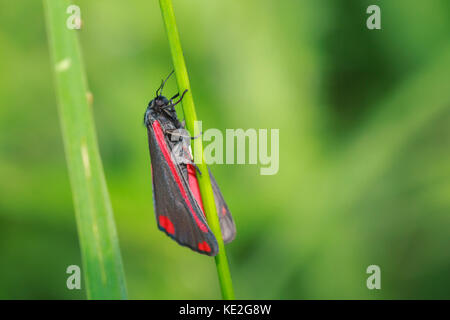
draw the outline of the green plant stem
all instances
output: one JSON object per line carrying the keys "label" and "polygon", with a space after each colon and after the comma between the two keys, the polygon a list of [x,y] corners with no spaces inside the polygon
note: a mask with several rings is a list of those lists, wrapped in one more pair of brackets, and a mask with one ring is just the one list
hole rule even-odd
{"label": "green plant stem", "polygon": [[84,272],[87,297],[91,299],[127,299],[124,273],[112,210],[98,147],[92,111],[87,98],[88,92],[77,35],[77,30],[71,30],[65,25],[69,15],[65,12],[70,4],[69,0],[44,0],[50,49],[55,75],[55,81],[58,100],[60,120],[74,204]]}
{"label": "green plant stem", "polygon": [[[216,209],[213,192],[211,185],[208,169],[203,157],[203,152],[202,139],[194,139],[193,148],[194,158],[203,160],[197,164],[200,170],[203,174],[198,176],[200,190],[208,223],[217,240],[219,248],[219,252],[215,258],[218,275],[223,299],[234,299],[234,294],[231,277],[224,244],[221,233],[220,225]],[[182,101],[184,116],[185,114],[186,126],[192,136],[198,136],[200,129],[194,125],[197,120],[194,103],[185,62],[175,18],[172,2],[171,0],[161,0],[159,1],[169,43],[178,86],[180,94],[186,90],[188,90]]]}

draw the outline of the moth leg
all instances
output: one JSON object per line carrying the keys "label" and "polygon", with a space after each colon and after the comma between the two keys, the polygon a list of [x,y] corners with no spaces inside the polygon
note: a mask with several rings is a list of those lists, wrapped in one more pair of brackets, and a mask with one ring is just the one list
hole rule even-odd
{"label": "moth leg", "polygon": [[191,164],[192,165],[193,165],[197,172],[201,175],[202,175],[202,173],[198,167],[193,161]]}
{"label": "moth leg", "polygon": [[163,129],[164,136],[165,135],[169,135],[173,136],[177,135],[175,131],[177,130],[165,129]]}
{"label": "moth leg", "polygon": [[175,105],[181,102],[185,95],[188,90],[187,88],[182,94],[180,98],[174,105]]}
{"label": "moth leg", "polygon": [[168,100],[171,102],[173,102],[171,101],[179,96],[179,93],[176,93],[176,94]]}
{"label": "moth leg", "polygon": [[190,138],[192,139],[187,131],[186,130],[187,134],[180,133],[180,129],[173,129],[175,130],[167,129],[169,130],[164,130],[164,134],[170,134],[171,136],[175,136],[185,138]]}
{"label": "moth leg", "polygon": [[174,134],[175,130],[167,129],[163,129],[163,133],[166,135],[169,134],[173,135],[171,134]]}
{"label": "moth leg", "polygon": [[197,139],[197,138],[201,137],[202,133],[201,131],[197,136],[193,137],[190,137],[191,140]]}
{"label": "moth leg", "polygon": [[[204,132],[200,132],[197,136],[193,137],[190,137],[191,141],[192,140],[199,138],[203,133]],[[185,128],[186,126],[186,122],[184,118],[183,121],[181,123],[182,128]]]}
{"label": "moth leg", "polygon": [[163,108],[163,110],[167,109],[168,108],[173,107],[180,103],[184,97],[185,95],[188,90],[187,88],[182,94],[180,98],[177,102],[168,104],[168,105]]}

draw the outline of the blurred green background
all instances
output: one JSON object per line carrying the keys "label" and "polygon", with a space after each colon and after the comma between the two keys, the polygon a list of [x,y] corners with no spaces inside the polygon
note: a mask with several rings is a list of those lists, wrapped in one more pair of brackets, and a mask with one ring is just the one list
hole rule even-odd
{"label": "blurred green background", "polygon": [[[237,239],[227,247],[237,298],[302,299],[329,298],[379,299],[450,298],[450,4],[449,0],[407,1],[361,1],[177,0],[173,1],[199,118],[206,128],[280,128],[280,169],[277,175],[261,176],[257,165],[214,165],[212,169],[233,212],[238,230]],[[146,131],[142,123],[143,113],[161,80],[173,67],[157,1],[77,0],[84,26],[79,33],[90,88],[94,96],[94,111],[100,148],[115,215],[130,299],[202,299],[221,298],[214,261],[180,246],[157,230],[152,207],[150,167]],[[61,136],[41,1],[12,1],[0,0],[0,299],[85,299],[85,291],[66,289],[66,266],[81,263],[73,207]],[[381,7],[382,31],[366,29],[366,8],[373,3]],[[381,266],[381,290],[366,289],[366,268],[373,264]],[[167,94],[176,92],[175,80],[164,89]]]}

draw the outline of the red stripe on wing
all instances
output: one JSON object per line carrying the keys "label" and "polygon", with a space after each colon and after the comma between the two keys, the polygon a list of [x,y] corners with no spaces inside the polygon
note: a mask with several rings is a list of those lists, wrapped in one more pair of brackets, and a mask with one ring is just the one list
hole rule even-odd
{"label": "red stripe on wing", "polygon": [[194,197],[201,208],[203,214],[204,216],[204,209],[202,200],[200,192],[199,185],[196,174],[196,170],[194,166],[190,164],[187,164],[187,166],[189,185],[190,189]]}
{"label": "red stripe on wing", "polygon": [[198,243],[198,248],[200,251],[211,252],[211,249],[207,242],[203,241],[204,242]]}
{"label": "red stripe on wing", "polygon": [[189,200],[186,192],[171,157],[168,149],[166,143],[162,129],[160,124],[156,119],[152,124],[157,142],[167,162],[176,182],[178,186],[182,196],[191,211],[195,221],[202,232],[208,232],[208,228],[202,222],[196,214]]}
{"label": "red stripe on wing", "polygon": [[166,230],[168,234],[174,235],[175,231],[174,226],[170,219],[166,216],[161,215],[158,220],[161,227]]}

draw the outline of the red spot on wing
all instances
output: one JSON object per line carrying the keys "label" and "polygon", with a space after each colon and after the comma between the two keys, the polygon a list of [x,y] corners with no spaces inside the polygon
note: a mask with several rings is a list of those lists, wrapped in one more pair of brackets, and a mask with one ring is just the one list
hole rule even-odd
{"label": "red spot on wing", "polygon": [[199,205],[201,209],[203,214],[204,214],[204,208],[201,196],[198,182],[196,174],[196,170],[194,166],[190,164],[187,164],[187,166],[189,185],[190,189],[195,199]]}
{"label": "red spot on wing", "polygon": [[203,242],[198,243],[198,249],[201,251],[207,252],[211,252],[211,248],[210,247],[207,243],[208,242],[203,241]]}
{"label": "red spot on wing", "polygon": [[222,210],[222,215],[225,216],[227,212],[226,208],[223,206],[222,207],[221,212]]}
{"label": "red spot on wing", "polygon": [[174,226],[170,219],[166,216],[159,216],[159,225],[164,229],[170,234],[173,235],[175,232]]}
{"label": "red spot on wing", "polygon": [[199,218],[196,214],[189,200],[180,178],[171,157],[165,141],[163,132],[162,131],[160,123],[158,121],[154,121],[152,124],[157,142],[167,162],[177,184],[183,198],[187,204],[193,216],[196,223],[202,232],[208,233],[208,229],[205,225]]}

